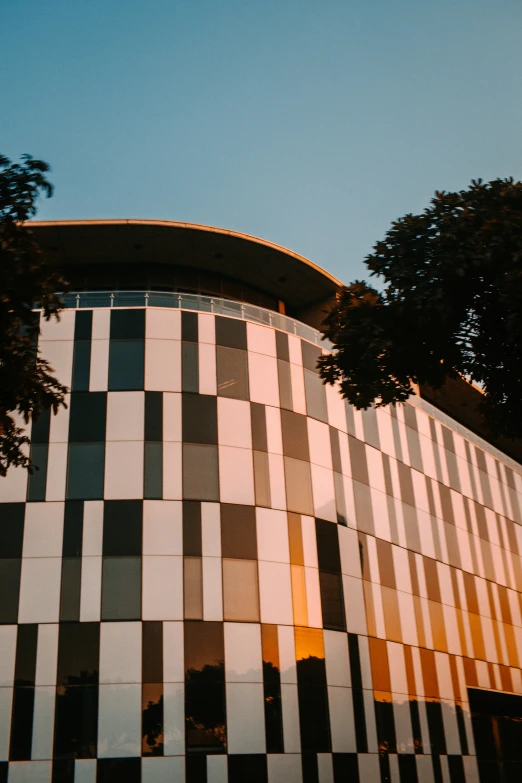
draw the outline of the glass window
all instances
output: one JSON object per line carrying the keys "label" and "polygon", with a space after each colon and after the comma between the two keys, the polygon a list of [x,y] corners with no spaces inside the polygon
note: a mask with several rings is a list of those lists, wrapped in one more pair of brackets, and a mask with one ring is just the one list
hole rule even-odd
{"label": "glass window", "polygon": [[223,584],[224,616],[225,620],[235,622],[259,622],[259,606],[257,562],[252,560],[239,560],[223,559]]}
{"label": "glass window", "polygon": [[28,475],[28,493],[27,497],[28,501],[45,501],[48,459],[48,444],[31,443],[30,458],[33,469],[33,473]]}
{"label": "glass window", "polygon": [[[396,588],[395,576],[393,558],[392,547],[390,543],[378,538],[375,541],[376,544],[380,578],[381,585],[394,589]],[[432,583],[430,576],[436,577],[436,562],[424,557],[424,562],[426,565],[426,575],[428,591],[428,596],[431,598],[430,590]],[[433,564],[433,571],[430,570],[430,564]],[[436,583],[438,590],[438,579]]]}
{"label": "glass window", "polygon": [[103,620],[139,620],[141,613],[141,557],[103,557],[102,603],[101,614]]}
{"label": "glass window", "polygon": [[144,447],[144,497],[148,499],[161,499],[163,495],[163,444],[156,442],[145,442]]}
{"label": "glass window", "polygon": [[20,585],[21,559],[0,559],[0,623],[5,624],[16,624],[18,619],[18,609]]}
{"label": "glass window", "polygon": [[367,485],[353,479],[354,500],[358,530],[374,536],[373,515],[371,501],[370,489]]}
{"label": "glass window", "polygon": [[345,617],[341,575],[334,573],[319,572],[323,625],[324,628],[336,630],[346,630]]}
{"label": "glass window", "polygon": [[89,391],[91,348],[91,342],[86,340],[81,341],[75,341],[74,346],[74,354],[72,376],[72,382],[71,386],[73,391]]}
{"label": "glass window", "polygon": [[198,557],[202,557],[202,538],[201,515],[201,503],[193,501],[183,501],[183,554],[189,556]]}
{"label": "glass window", "polygon": [[[142,756],[158,756],[164,749],[164,703],[163,682],[158,683],[144,683],[142,687]],[[141,783],[142,777],[137,778]]]}
{"label": "glass window", "polygon": [[69,444],[68,466],[67,499],[103,499],[104,480],[105,443],[73,443]]}
{"label": "glass window", "polygon": [[32,421],[31,436],[31,440],[33,444],[41,444],[49,442],[50,422],[50,414],[51,416],[50,408],[41,412],[39,416],[34,418]]}
{"label": "glass window", "polygon": [[143,390],[144,386],[144,340],[110,340],[109,359],[109,379],[108,386],[109,390]]}
{"label": "glass window", "polygon": [[224,683],[224,639],[223,624],[219,622],[185,622],[184,627],[185,631],[184,638],[185,682],[193,681],[193,672],[207,670],[206,681]]}
{"label": "glass window", "polygon": [[213,754],[226,752],[226,726],[225,685],[217,682],[208,681],[210,666],[201,671],[192,671],[185,687],[185,738],[187,750],[194,751],[200,750]]}
{"label": "glass window", "polygon": [[248,400],[249,395],[248,376],[247,352],[233,348],[225,347],[218,345],[216,349],[217,375],[217,387],[219,396]]}
{"label": "glass window", "polygon": [[103,556],[137,556],[142,554],[142,524],[143,502],[138,500],[109,500],[104,502],[103,541]]}
{"label": "glass window", "polygon": [[[415,500],[411,472],[411,468],[400,461],[397,461],[397,465],[399,476],[399,480],[401,492],[401,496],[404,503],[415,506]],[[448,488],[447,498],[448,498],[448,505],[451,510],[449,513],[451,518],[448,518],[445,514],[444,517],[445,521],[451,521],[453,514],[451,507],[451,496]],[[444,511],[444,493],[441,491],[441,502],[443,505],[443,513]],[[444,487],[445,491],[447,488]]]}
{"label": "glass window", "polygon": [[80,601],[81,579],[81,558],[77,557],[63,557],[62,562],[61,589],[60,608],[60,622],[79,621],[80,617]]}
{"label": "glass window", "polygon": [[222,555],[226,558],[257,560],[257,544],[256,531],[255,508],[251,506],[228,504],[221,504],[221,529]]}
{"label": "glass window", "polygon": [[290,364],[286,361],[283,361],[279,359],[277,363],[278,367],[279,391],[280,407],[284,409],[292,410],[293,406],[292,397]]}
{"label": "glass window", "polygon": [[63,544],[62,557],[78,557],[82,555],[83,521],[83,517],[84,505],[83,501],[68,501],[65,503],[64,520]]}
{"label": "glass window", "polygon": [[304,376],[307,410],[307,414],[311,417],[324,422],[328,422],[325,388],[323,382],[317,373],[304,368]]}
{"label": "glass window", "polygon": [[265,407],[264,405],[257,403],[251,403],[251,415],[252,437],[252,448],[258,451],[268,452],[267,439],[267,433]]}
{"label": "glass window", "polygon": [[54,756],[58,758],[97,758],[98,685],[84,685],[82,686],[61,686],[57,688],[55,726]]}
{"label": "glass window", "polygon": [[17,630],[16,662],[15,663],[14,684],[21,686],[30,686],[35,685],[36,659],[37,649],[38,628],[36,624],[20,625]]}
{"label": "glass window", "polygon": [[163,682],[163,622],[142,622],[142,681],[145,683],[152,683]]}
{"label": "glass window", "polygon": [[79,443],[104,441],[106,433],[106,419],[107,397],[106,392],[72,392],[70,406],[69,441]]}
{"label": "glass window", "polygon": [[86,340],[91,340],[92,332],[93,310],[82,310],[75,313],[75,322],[74,339],[75,341]]}
{"label": "glass window", "polygon": [[266,507],[270,507],[271,503],[270,496],[269,467],[267,452],[257,451],[253,451],[254,467],[255,501],[257,506]]}
{"label": "glass window", "polygon": [[327,752],[331,751],[330,736],[330,725],[327,692],[326,686],[318,685],[304,685],[298,684],[299,717],[301,740],[302,745],[307,751],[322,752]]}
{"label": "glass window", "polygon": [[189,342],[198,343],[198,337],[199,333],[198,326],[198,314],[194,313],[182,312],[181,317],[182,340]]}
{"label": "glass window", "polygon": [[196,443],[217,444],[217,402],[215,396],[183,393],[182,398],[182,438],[185,443]]}
{"label": "glass window", "polygon": [[267,783],[268,779],[267,766],[267,756],[264,754],[232,754],[228,756],[228,779],[229,783],[243,783],[247,781],[250,783]]}
{"label": "glass window", "polygon": [[9,759],[16,761],[30,760],[31,755],[31,751],[33,728],[34,706],[34,697],[35,691],[33,687],[15,687],[13,693],[10,746]]}
{"label": "glass window", "polygon": [[59,630],[57,677],[57,685],[67,686],[72,685],[98,684],[100,624],[95,622],[60,623]]}
{"label": "glass window", "polygon": [[141,779],[141,760],[138,756],[137,758],[113,758],[99,759],[97,763],[97,783],[112,783],[115,781],[125,781],[125,783],[140,783]]}
{"label": "glass window", "polygon": [[288,510],[295,512],[309,515],[313,515],[314,511],[312,496],[310,468],[310,464],[301,460],[288,457],[284,457],[286,487],[287,503]]}
{"label": "glass window", "polygon": [[306,416],[301,415],[284,409],[281,412],[281,419],[283,446],[283,452],[285,456],[292,457],[296,459],[310,461]]}
{"label": "glass window", "polygon": [[186,619],[199,620],[203,620],[203,594],[202,571],[202,562],[201,557],[184,557],[184,615]]}
{"label": "glass window", "polygon": [[304,566],[304,556],[302,534],[300,515],[294,513],[288,512],[288,527],[290,554],[290,560],[293,565]]}
{"label": "glass window", "polygon": [[331,426],[329,427],[330,437],[330,444],[332,456],[332,466],[334,471],[342,475],[342,465],[340,451],[339,434],[338,430]]}
{"label": "glass window", "polygon": [[189,392],[198,393],[199,389],[199,357],[198,344],[191,342],[182,342],[182,388],[184,392]]}
{"label": "glass window", "polygon": [[303,340],[301,342],[303,366],[306,369],[317,373],[317,362],[322,353],[321,348]]}
{"label": "glass window", "polygon": [[232,348],[247,350],[246,326],[246,322],[229,318],[215,317],[216,339],[216,345]]}
{"label": "glass window", "polygon": [[110,336],[111,340],[134,339],[144,339],[145,335],[145,309],[137,309],[119,310],[111,310]]}
{"label": "glass window", "polygon": [[24,527],[25,503],[3,503],[0,507],[1,518],[0,529],[0,558],[20,558],[22,554]]}
{"label": "glass window", "polygon": [[337,524],[320,519],[316,519],[316,535],[318,556],[319,570],[341,574],[341,569]]}
{"label": "glass window", "polygon": [[212,501],[219,501],[218,466],[218,453],[217,446],[211,445],[183,443],[183,498],[190,499]]}
{"label": "glass window", "polygon": [[288,339],[288,335],[283,332],[277,330],[275,333],[276,335],[276,347],[277,355],[278,359],[288,362],[290,361],[289,352]]}
{"label": "glass window", "polygon": [[[380,449],[380,444],[377,420],[377,416],[375,408],[369,408],[366,410],[361,410],[362,416],[364,432],[364,437],[366,442],[375,448]],[[405,410],[408,408],[412,409],[407,404],[403,409]]]}
{"label": "glass window", "polygon": [[196,622],[186,621],[184,625],[185,697],[186,739],[187,748],[223,752],[226,744],[225,712],[224,661],[224,646],[223,623],[217,622]]}
{"label": "glass window", "polygon": [[145,392],[145,441],[152,441],[161,442],[163,438],[163,394],[160,392]]}

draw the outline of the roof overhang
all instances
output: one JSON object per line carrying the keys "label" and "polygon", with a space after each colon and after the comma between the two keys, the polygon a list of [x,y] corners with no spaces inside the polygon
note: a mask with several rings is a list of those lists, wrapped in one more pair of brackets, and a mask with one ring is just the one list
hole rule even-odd
{"label": "roof overhang", "polygon": [[298,309],[308,308],[333,296],[341,284],[337,279],[307,259],[280,246],[252,236],[220,228],[187,223],[150,220],[82,220],[76,221],[31,222],[26,224],[31,228],[40,244],[56,258],[62,268],[77,264],[117,264],[154,263],[199,269],[236,279],[285,301],[289,305]]}

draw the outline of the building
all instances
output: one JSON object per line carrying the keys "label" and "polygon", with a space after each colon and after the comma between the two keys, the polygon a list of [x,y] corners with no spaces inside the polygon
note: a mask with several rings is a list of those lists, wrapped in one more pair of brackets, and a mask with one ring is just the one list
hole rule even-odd
{"label": "building", "polygon": [[402,407],[356,412],[316,375],[316,359],[326,348],[315,328],[340,283],[309,261],[262,240],[208,227],[150,221],[34,223],[35,236],[58,257],[73,286],[60,322],[42,322],[41,349],[71,393],[68,409],[38,421],[32,432],[33,458],[40,471],[11,470],[0,485],[0,781],[12,783],[244,783],[375,783],[474,783],[479,781],[522,781],[522,570],[521,465],[420,396]]}

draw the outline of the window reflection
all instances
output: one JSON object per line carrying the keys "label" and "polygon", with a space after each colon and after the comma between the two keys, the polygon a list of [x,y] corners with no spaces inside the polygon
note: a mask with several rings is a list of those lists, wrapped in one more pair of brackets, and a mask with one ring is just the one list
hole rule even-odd
{"label": "window reflection", "polygon": [[225,693],[224,674],[224,643],[222,622],[186,622],[184,639],[185,655],[185,723],[187,752],[194,751],[224,752],[226,745]]}
{"label": "window reflection", "polygon": [[57,675],[57,684],[65,686],[70,685],[98,684],[99,654],[99,646],[100,628],[99,623],[76,622],[60,624],[59,635]]}
{"label": "window reflection", "polygon": [[302,747],[310,751],[323,752],[330,752],[329,716],[326,685],[326,672],[325,668],[323,632],[319,629],[303,628],[295,628],[295,639],[298,687],[299,715]]}
{"label": "window reflection", "polygon": [[96,758],[97,754],[98,696],[98,685],[85,684],[57,686],[55,721],[54,757],[59,758]]}
{"label": "window reflection", "polygon": [[283,736],[280,671],[278,642],[278,630],[276,625],[261,625],[264,693],[266,741],[267,753],[283,753]]}
{"label": "window reflection", "polygon": [[163,683],[144,683],[142,687],[142,756],[153,756],[163,755],[163,746],[164,742],[163,735],[164,728],[163,687]]}

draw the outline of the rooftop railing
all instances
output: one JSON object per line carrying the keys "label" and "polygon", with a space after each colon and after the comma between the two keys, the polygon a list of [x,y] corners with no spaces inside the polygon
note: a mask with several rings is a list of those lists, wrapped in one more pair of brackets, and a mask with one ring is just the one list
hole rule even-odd
{"label": "rooftop railing", "polygon": [[63,298],[65,307],[79,309],[85,308],[164,307],[212,313],[240,319],[269,326],[299,337],[324,348],[331,349],[333,344],[322,338],[322,333],[312,327],[288,316],[254,305],[243,302],[205,295],[185,293],[153,291],[89,291],[68,293]]}

